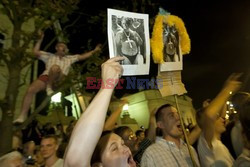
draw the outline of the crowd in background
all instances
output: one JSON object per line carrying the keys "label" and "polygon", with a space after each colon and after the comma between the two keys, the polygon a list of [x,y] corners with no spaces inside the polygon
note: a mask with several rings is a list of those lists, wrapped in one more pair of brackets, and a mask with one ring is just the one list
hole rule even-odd
{"label": "crowd in background", "polygon": [[[29,166],[40,167],[44,166],[49,167],[70,166],[76,167],[81,166],[106,166],[110,167],[127,166],[133,167],[138,166],[148,167],[179,166],[219,166],[238,166],[245,167],[250,166],[250,102],[250,95],[246,92],[239,92],[241,85],[239,78],[239,74],[233,74],[229,78],[221,90],[214,99],[205,101],[200,109],[197,110],[196,115],[197,126],[193,127],[186,127],[187,131],[187,137],[190,147],[185,139],[179,115],[175,106],[169,104],[165,104],[150,112],[149,126],[147,130],[141,129],[135,132],[129,126],[123,126],[117,127],[116,123],[122,111],[122,107],[126,103],[122,100],[119,106],[106,120],[106,116],[113,90],[114,89],[100,89],[86,110],[77,121],[73,121],[65,128],[62,124],[52,125],[52,122],[42,126],[36,121],[33,121],[32,124],[25,129],[14,133],[13,140],[13,151],[5,155],[0,158],[0,166],[8,167],[12,165],[16,167]],[[102,65],[102,77],[105,82],[109,78],[113,79],[113,84],[116,85],[115,80],[120,77],[122,70],[122,66],[117,62],[124,59],[121,57],[116,57],[109,60]],[[226,102],[231,100],[237,113],[226,119],[227,107]]]}

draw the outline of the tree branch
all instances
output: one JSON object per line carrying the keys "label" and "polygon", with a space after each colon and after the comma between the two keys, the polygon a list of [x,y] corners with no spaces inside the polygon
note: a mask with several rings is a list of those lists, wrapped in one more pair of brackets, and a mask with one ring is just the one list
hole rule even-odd
{"label": "tree branch", "polygon": [[[25,74],[24,73],[23,77],[20,78],[24,80],[20,81],[23,83],[20,83],[18,87],[20,88],[21,86],[25,85],[26,82],[25,81],[26,77],[27,78],[29,71],[28,69]],[[21,67],[21,69],[24,69],[24,67]]]}
{"label": "tree branch", "polygon": [[11,8],[10,10],[9,6],[4,3],[0,3],[3,5],[3,11],[4,9],[8,17],[12,23],[13,25],[14,21],[13,17],[11,13]]}
{"label": "tree branch", "polygon": [[15,131],[18,131],[22,129],[28,125],[32,122],[33,119],[34,121],[35,116],[40,112],[41,112],[43,108],[45,108],[47,104],[48,104],[50,100],[50,96],[47,96],[39,106],[28,118],[24,123],[19,126],[15,127],[14,128]]}
{"label": "tree branch", "polygon": [[74,26],[76,22],[80,19],[80,16],[78,16],[71,24],[67,25],[63,28],[63,31],[66,31],[67,28]]}

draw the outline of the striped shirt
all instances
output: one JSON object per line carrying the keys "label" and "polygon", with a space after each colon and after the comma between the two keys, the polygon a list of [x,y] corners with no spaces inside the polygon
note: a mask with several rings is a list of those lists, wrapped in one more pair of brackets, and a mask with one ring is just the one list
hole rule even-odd
{"label": "striped shirt", "polygon": [[150,140],[147,138],[146,138],[139,144],[139,148],[138,150],[133,157],[134,161],[136,162],[137,166],[138,167],[140,166],[141,159],[144,152],[152,143],[151,140]]}
{"label": "striped shirt", "polygon": [[38,58],[44,62],[46,66],[45,71],[41,74],[44,75],[48,75],[49,73],[50,68],[54,65],[58,65],[60,68],[63,74],[66,75],[69,73],[69,68],[70,70],[71,64],[72,64],[78,61],[79,59],[78,60],[79,55],[66,55],[62,57],[56,55],[48,52],[41,51],[41,53]]}
{"label": "striped shirt", "polygon": [[[168,141],[164,139],[158,139],[155,144],[153,144],[147,148],[142,157],[141,163],[141,167],[164,167],[168,166],[173,167],[193,167],[193,164],[186,144],[181,140],[180,148],[177,147],[175,143]],[[193,147],[191,147],[197,165],[199,166],[199,162],[197,156],[197,155]]]}

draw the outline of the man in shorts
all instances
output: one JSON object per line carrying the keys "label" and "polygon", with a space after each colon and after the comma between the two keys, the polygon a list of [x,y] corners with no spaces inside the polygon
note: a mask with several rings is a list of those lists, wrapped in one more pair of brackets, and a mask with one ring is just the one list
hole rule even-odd
{"label": "man in shorts", "polygon": [[40,47],[43,40],[44,35],[42,33],[40,38],[35,45],[33,51],[36,57],[44,62],[46,67],[45,68],[44,72],[30,85],[24,97],[22,106],[21,113],[17,119],[12,122],[15,123],[22,123],[26,120],[28,113],[28,111],[32,102],[33,96],[37,93],[43,90],[47,90],[47,95],[52,95],[54,90],[53,90],[58,82],[62,81],[62,80],[69,72],[69,70],[71,66],[71,64],[75,63],[75,62],[84,60],[101,50],[101,46],[99,43],[95,48],[95,49],[85,53],[72,55],[67,55],[68,49],[66,44],[62,42],[58,42],[55,47],[56,51],[54,54],[40,50]]}

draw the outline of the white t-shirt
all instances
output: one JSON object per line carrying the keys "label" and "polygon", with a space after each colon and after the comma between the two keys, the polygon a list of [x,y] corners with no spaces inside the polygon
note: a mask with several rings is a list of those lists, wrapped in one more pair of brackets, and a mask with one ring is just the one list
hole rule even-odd
{"label": "white t-shirt", "polygon": [[240,121],[237,121],[231,131],[231,138],[232,144],[234,151],[235,152],[237,157],[242,153],[243,148],[242,133],[242,127],[240,123]]}
{"label": "white t-shirt", "polygon": [[244,147],[242,154],[237,158],[235,162],[234,167],[249,167],[250,165],[250,150],[245,148]]}
{"label": "white t-shirt", "polygon": [[214,138],[212,142],[212,148],[209,147],[204,137],[204,134],[202,133],[199,138],[198,143],[198,152],[200,160],[201,166],[204,167],[229,167],[233,165],[234,161],[233,157],[231,155],[225,145],[219,140]]}
{"label": "white t-shirt", "polygon": [[53,167],[63,167],[63,163],[64,163],[63,159],[59,158],[52,166]]}

